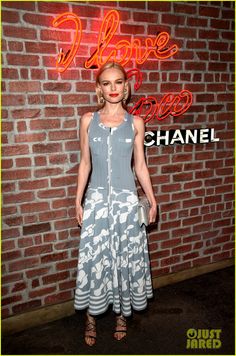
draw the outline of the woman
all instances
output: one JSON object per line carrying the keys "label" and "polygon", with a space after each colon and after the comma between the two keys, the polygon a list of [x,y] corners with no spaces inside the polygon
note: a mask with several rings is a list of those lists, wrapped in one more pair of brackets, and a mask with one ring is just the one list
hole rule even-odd
{"label": "woman", "polygon": [[[144,155],[144,124],[142,119],[128,114],[126,110],[126,103],[129,93],[129,87],[126,73],[122,66],[114,62],[108,62],[99,69],[96,80],[96,91],[100,108],[98,112],[84,114],[81,119],[80,130],[81,160],[79,165],[76,204],[76,216],[78,223],[82,226],[81,234],[77,281],[75,296],[75,309],[79,310],[87,308],[85,334],[85,342],[90,346],[94,345],[96,340],[96,316],[105,312],[110,304],[114,305],[113,310],[116,314],[116,323],[114,336],[118,341],[126,337],[126,317],[131,315],[131,309],[141,310],[147,307],[147,298],[153,297],[145,226],[140,227],[138,221],[138,200],[133,171],[131,167],[131,160],[133,155],[135,173],[150,203],[149,223],[153,223],[156,218],[156,203]],[[82,199],[88,179],[89,183],[86,193],[84,204],[82,208]],[[88,178],[92,167],[92,175]]]}

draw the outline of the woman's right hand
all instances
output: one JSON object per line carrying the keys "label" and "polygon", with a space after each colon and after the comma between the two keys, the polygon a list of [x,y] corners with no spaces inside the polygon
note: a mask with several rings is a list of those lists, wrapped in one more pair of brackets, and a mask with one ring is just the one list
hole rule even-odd
{"label": "woman's right hand", "polygon": [[79,225],[82,226],[83,213],[83,209],[80,203],[76,203],[76,218]]}

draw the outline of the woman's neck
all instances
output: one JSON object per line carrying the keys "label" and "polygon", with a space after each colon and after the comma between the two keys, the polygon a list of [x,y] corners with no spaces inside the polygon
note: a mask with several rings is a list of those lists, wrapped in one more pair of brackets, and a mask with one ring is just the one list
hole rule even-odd
{"label": "woman's neck", "polygon": [[103,108],[102,108],[100,112],[103,114],[113,115],[111,116],[117,115],[124,114],[125,111],[121,104],[119,105],[120,104],[113,105],[108,103],[107,102]]}

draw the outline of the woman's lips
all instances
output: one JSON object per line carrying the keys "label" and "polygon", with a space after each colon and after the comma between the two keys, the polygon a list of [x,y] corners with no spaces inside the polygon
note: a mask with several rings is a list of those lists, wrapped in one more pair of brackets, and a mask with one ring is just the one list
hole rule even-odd
{"label": "woman's lips", "polygon": [[113,94],[109,94],[110,97],[116,97],[120,94],[115,93]]}

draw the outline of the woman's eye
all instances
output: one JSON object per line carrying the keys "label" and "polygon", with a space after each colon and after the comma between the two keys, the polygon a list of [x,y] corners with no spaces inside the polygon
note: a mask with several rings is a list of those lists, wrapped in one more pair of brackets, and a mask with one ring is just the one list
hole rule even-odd
{"label": "woman's eye", "polygon": [[101,83],[104,85],[102,86],[106,86],[110,83],[106,82]]}
{"label": "woman's eye", "polygon": [[117,84],[122,84],[123,82],[122,81],[118,81]]}

